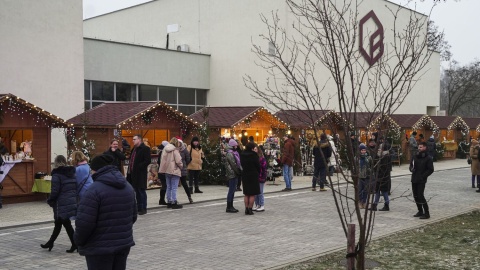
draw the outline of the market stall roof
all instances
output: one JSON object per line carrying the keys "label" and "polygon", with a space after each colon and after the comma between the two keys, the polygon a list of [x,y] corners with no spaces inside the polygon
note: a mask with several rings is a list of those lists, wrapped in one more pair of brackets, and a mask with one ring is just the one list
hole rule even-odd
{"label": "market stall roof", "polygon": [[479,133],[480,131],[480,118],[462,118],[465,122],[470,128],[471,129],[476,129]]}
{"label": "market stall roof", "polygon": [[390,117],[402,128],[407,128],[418,129],[424,126],[429,126],[434,132],[438,132],[439,130],[438,126],[428,115],[416,114],[394,114]]}
{"label": "market stall roof", "polygon": [[354,125],[353,121],[354,122],[356,119],[356,123],[355,127],[356,129],[363,128],[368,128],[380,114],[376,112],[349,112],[339,113],[337,112],[344,120],[350,123],[353,128]]}
{"label": "market stall roof", "polygon": [[223,128],[227,127],[234,128],[238,125],[243,124],[241,123],[253,116],[258,114],[261,117],[272,124],[272,126],[275,126],[279,128],[288,128],[288,124],[273,114],[263,107],[255,106],[240,106],[218,107],[214,107],[206,107],[189,116],[194,120],[199,123],[203,123],[208,119],[208,126],[214,128]]}
{"label": "market stall roof", "polygon": [[451,130],[456,128],[460,128],[462,130],[466,133],[468,133],[470,128],[468,124],[459,116],[430,116],[431,119],[437,124],[440,129],[444,129]]}
{"label": "market stall roof", "polygon": [[173,119],[184,122],[188,125],[193,126],[198,126],[193,120],[165,103],[161,101],[159,102],[108,102],[101,104],[74,117],[68,120],[71,126],[83,126],[105,128],[109,127],[122,128],[126,128],[131,127],[136,120],[143,120],[147,117],[152,117],[152,114],[159,110],[163,110],[170,114]]}
{"label": "market stall roof", "polygon": [[393,120],[391,116],[389,115],[384,114],[382,118],[382,114],[377,114],[377,117],[368,125],[367,129],[372,130],[378,130],[382,125],[381,126],[381,121],[387,122],[389,129],[400,130],[401,128],[399,124]]}
{"label": "market stall roof", "polygon": [[315,123],[322,119],[329,114],[332,110],[281,110],[274,114],[280,119],[289,125],[291,128],[304,129],[311,127]]}
{"label": "market stall roof", "polygon": [[[37,124],[44,123],[40,126],[46,126],[58,128],[64,128],[68,126],[68,122],[59,117],[54,115],[35,105],[17,96],[10,93],[5,94],[0,94],[0,105],[8,101],[7,107],[18,114],[19,110],[23,110],[30,113]],[[4,113],[5,112],[1,112],[3,117]]]}

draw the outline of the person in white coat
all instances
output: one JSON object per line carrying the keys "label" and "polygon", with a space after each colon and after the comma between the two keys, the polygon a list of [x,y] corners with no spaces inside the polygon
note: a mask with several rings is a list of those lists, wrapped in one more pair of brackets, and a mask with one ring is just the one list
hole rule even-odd
{"label": "person in white coat", "polygon": [[337,149],[333,140],[333,138],[331,135],[327,135],[327,138],[331,147],[332,151],[332,155],[329,159],[328,167],[329,165],[328,171],[331,177],[332,176],[333,176],[334,171],[335,172],[337,165],[338,154]]}

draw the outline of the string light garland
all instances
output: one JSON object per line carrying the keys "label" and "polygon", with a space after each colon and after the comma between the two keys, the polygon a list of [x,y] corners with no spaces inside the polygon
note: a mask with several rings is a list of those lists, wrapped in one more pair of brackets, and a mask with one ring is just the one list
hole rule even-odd
{"label": "string light garland", "polygon": [[413,126],[412,124],[412,130],[417,130],[421,128],[422,127],[429,127],[432,129],[433,133],[435,133],[439,134],[440,129],[439,128],[437,124],[427,115],[423,115]]}
{"label": "string light garland", "polygon": [[0,96],[0,104],[6,104],[6,106],[1,105],[0,109],[2,112],[0,115],[1,117],[5,117],[6,115],[10,115],[10,117],[18,117],[23,120],[27,115],[31,117],[34,121],[34,126],[45,126],[53,128],[59,128],[68,126],[67,122],[59,117],[52,114],[38,107],[19,97],[9,93]]}
{"label": "string light garland", "polygon": [[463,135],[468,134],[470,129],[470,128],[467,124],[461,117],[457,116],[454,120],[447,128],[447,132],[449,133],[453,130],[458,128],[459,129],[460,129]]}

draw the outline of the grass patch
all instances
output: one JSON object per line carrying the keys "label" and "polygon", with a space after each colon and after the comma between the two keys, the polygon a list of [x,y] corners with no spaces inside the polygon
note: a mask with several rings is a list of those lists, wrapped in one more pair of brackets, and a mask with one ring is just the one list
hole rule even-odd
{"label": "grass patch", "polygon": [[[456,269],[462,269],[467,270],[480,269],[480,211],[475,211],[470,213],[465,214],[412,230],[394,234],[371,242],[367,250],[366,258],[379,262],[381,266],[369,269],[443,269],[447,270]],[[345,251],[338,252],[286,267],[285,270],[327,269],[332,270],[340,269],[344,270],[346,267],[339,262],[345,257]]]}

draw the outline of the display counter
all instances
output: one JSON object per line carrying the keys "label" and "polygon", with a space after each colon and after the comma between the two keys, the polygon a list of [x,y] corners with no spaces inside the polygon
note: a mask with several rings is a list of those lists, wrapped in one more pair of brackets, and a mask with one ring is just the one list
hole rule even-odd
{"label": "display counter", "polygon": [[2,196],[9,196],[24,195],[31,194],[32,187],[34,183],[34,160],[25,160],[6,161],[4,165],[0,167],[3,172],[0,176],[2,184],[4,188],[3,191]]}
{"label": "display counter", "polygon": [[51,180],[37,179],[35,179],[32,188],[31,192],[46,193],[51,193]]}
{"label": "display counter", "polygon": [[458,146],[456,142],[444,142],[446,141],[442,142],[443,145],[445,150],[444,154],[444,158],[447,159],[455,159],[456,157],[456,153],[458,149]]}

